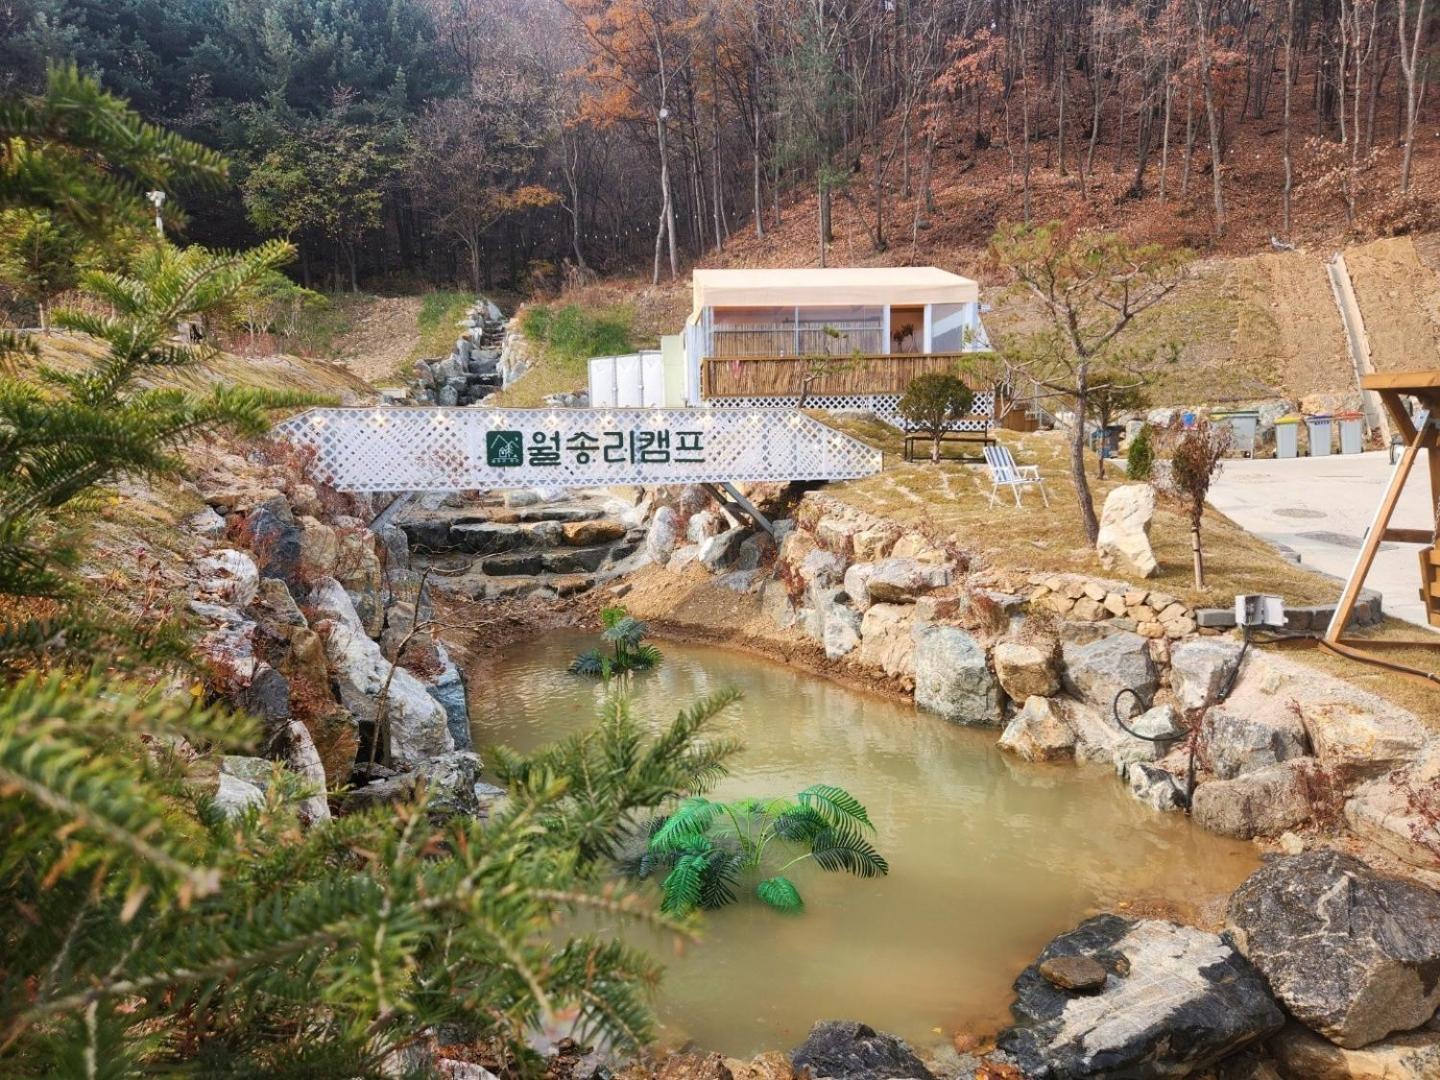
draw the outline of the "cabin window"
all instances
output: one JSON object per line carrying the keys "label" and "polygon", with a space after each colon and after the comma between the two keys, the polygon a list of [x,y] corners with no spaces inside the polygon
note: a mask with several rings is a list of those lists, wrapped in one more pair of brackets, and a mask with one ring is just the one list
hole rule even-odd
{"label": "cabin window", "polygon": [[884,311],[878,306],[778,307],[712,308],[710,357],[744,357],[824,355],[844,355],[856,352],[871,354],[884,352]]}

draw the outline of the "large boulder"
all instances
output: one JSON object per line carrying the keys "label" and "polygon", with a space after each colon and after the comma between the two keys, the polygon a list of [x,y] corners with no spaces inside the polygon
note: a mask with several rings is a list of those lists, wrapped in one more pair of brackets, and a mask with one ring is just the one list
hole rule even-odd
{"label": "large boulder", "polygon": [[1357,835],[1388,850],[1401,859],[1415,866],[1433,870],[1440,866],[1440,832],[1434,824],[1440,813],[1440,746],[1429,750],[1415,763],[1359,787],[1343,808],[1346,825]]}
{"label": "large boulder", "polygon": [[422,679],[428,693],[444,709],[452,739],[457,750],[469,750],[472,746],[472,737],[470,731],[467,688],[464,677],[443,646],[437,642],[435,648],[440,669],[438,673]]}
{"label": "large boulder", "polygon": [[1263,973],[1272,991],[1295,1018],[1340,1046],[1353,1049],[1426,1023],[1440,1005],[1440,893],[1408,880],[1382,875],[1353,857],[1326,849],[1275,859],[1254,873],[1231,895],[1226,926],[1236,946]]}
{"label": "large boulder", "polygon": [[1174,775],[1158,765],[1138,761],[1127,765],[1124,775],[1128,787],[1132,795],[1153,809],[1159,811],[1183,810],[1186,805],[1185,788]]}
{"label": "large boulder", "polygon": [[205,628],[195,643],[194,650],[211,684],[224,693],[237,696],[249,687],[259,666],[255,651],[257,624],[232,608],[192,599],[188,606],[191,612],[198,616]]}
{"label": "large boulder", "polygon": [[1115,722],[1113,708],[1097,708],[1078,702],[1065,702],[1065,715],[1076,736],[1076,760],[1114,765],[1122,774],[1129,764],[1139,761],[1154,761],[1164,756],[1184,733],[1172,705],[1156,706],[1137,716],[1128,718],[1126,722],[1138,735],[1130,735]]}
{"label": "large boulder", "polygon": [[1433,1080],[1440,1075],[1440,1022],[1432,1021],[1422,1029],[1394,1036],[1359,1049],[1346,1049],[1316,1035],[1300,1024],[1292,1022],[1270,1042],[1270,1047],[1285,1076],[1294,1080]]}
{"label": "large boulder", "polygon": [[236,607],[245,607],[256,597],[259,586],[259,570],[254,560],[246,553],[233,549],[220,549],[196,561],[195,568],[198,575],[197,592],[214,603]]}
{"label": "large boulder", "polygon": [[1315,756],[1344,784],[1381,776],[1416,760],[1431,737],[1423,723],[1410,714],[1397,711],[1379,711],[1351,701],[1316,702],[1305,708],[1303,718]]}
{"label": "large boulder", "polygon": [[998,683],[988,666],[985,651],[969,633],[956,627],[932,626],[921,633],[915,649],[915,702],[921,708],[962,724],[997,725],[1003,720],[1002,699]]}
{"label": "large boulder", "polygon": [[846,569],[843,578],[843,586],[852,603],[858,611],[865,612],[871,605],[871,599],[868,588],[868,582],[875,569],[875,563],[854,563]]}
{"label": "large boulder", "polygon": [[724,527],[724,520],[718,512],[706,509],[692,514],[687,521],[686,532],[686,537],[691,543],[700,544],[710,537],[718,534]]}
{"label": "large boulder", "polygon": [[301,516],[298,521],[300,532],[300,557],[301,573],[307,581],[334,575],[339,556],[339,542],[335,529],[311,516]]}
{"label": "large boulder", "polygon": [[384,555],[384,567],[387,577],[409,569],[410,563],[409,540],[404,530],[393,523],[385,522],[370,526]]}
{"label": "large boulder", "polygon": [[257,785],[242,779],[231,773],[223,771],[218,776],[217,788],[211,798],[211,808],[224,818],[238,818],[254,807],[264,806],[265,798],[264,791]]}
{"label": "large boulder", "polygon": [[1158,685],[1156,672],[1147,640],[1137,634],[1122,631],[1082,644],[1063,645],[1064,683],[1068,691],[1110,716],[1117,693],[1124,689],[1134,690],[1138,696],[1127,694],[1121,703],[1122,714],[1128,717],[1143,711],[1144,705],[1152,700]]}
{"label": "large boulder", "polygon": [[428,809],[434,815],[445,817],[461,814],[479,817],[486,807],[479,794],[489,785],[479,785],[481,762],[477,755],[468,751],[453,751],[422,762],[411,771],[373,781],[346,794],[351,806],[365,806],[414,799],[423,785],[428,796]]}
{"label": "large boulder", "polygon": [[1196,823],[1211,832],[1241,839],[1277,835],[1304,823],[1314,815],[1314,807],[1308,782],[1312,765],[1305,761],[1290,761],[1244,774],[1232,780],[1216,780],[1201,784],[1195,790],[1191,812]]}
{"label": "large boulder", "polygon": [[1171,685],[1180,707],[1187,712],[1200,709],[1215,703],[1226,680],[1232,677],[1240,658],[1241,645],[1231,640],[1219,638],[1200,638],[1178,643],[1171,650]]}
{"label": "large boulder", "polygon": [[784,582],[773,579],[764,582],[761,589],[761,614],[779,629],[787,629],[795,624],[797,617],[796,607],[791,598]]}
{"label": "large boulder", "polygon": [[385,660],[379,645],[369,638],[351,600],[339,582],[332,578],[318,583],[310,599],[318,617],[323,623],[326,656],[343,705],[365,732],[373,734],[377,720],[383,716],[388,723],[391,757],[394,764],[412,766],[455,749],[444,708],[430,696],[423,684],[413,674]]}
{"label": "large boulder", "polygon": [[951,577],[949,567],[925,563],[911,558],[889,558],[874,564],[866,582],[869,602],[911,603],[921,596],[950,584]]}
{"label": "large boulder", "polygon": [[768,564],[773,558],[777,549],[775,538],[769,533],[762,530],[751,535],[741,543],[736,561],[736,567],[740,570],[756,570]]}
{"label": "large boulder", "polygon": [[1214,773],[1222,779],[1230,779],[1287,761],[1307,756],[1309,749],[1305,726],[1297,712],[1282,702],[1274,701],[1255,706],[1227,703],[1215,706],[1206,713],[1201,733],[1202,748]]}
{"label": "large boulder", "polygon": [[302,822],[312,824],[327,820],[331,817],[326,796],[327,778],[321,757],[307,727],[299,720],[288,720],[279,726],[271,742],[271,749],[301,780],[309,792],[299,799],[297,810]]}
{"label": "large boulder", "polygon": [[[467,521],[449,526],[447,546],[468,554],[485,555],[517,550],[529,546],[540,535],[538,530],[528,530],[518,524],[486,521],[477,522]],[[561,530],[558,523],[546,523],[558,526],[553,530],[558,541]]]}
{"label": "large boulder", "polygon": [[1016,754],[1027,761],[1047,761],[1074,757],[1076,734],[1049,698],[1033,695],[1026,699],[1024,705],[1007,724],[998,742],[1000,749]]}
{"label": "large boulder", "polygon": [[828,659],[838,659],[854,650],[860,643],[861,616],[847,604],[847,596],[843,589],[834,586],[812,590],[811,603],[801,610],[801,619],[807,634],[824,646]]}
{"label": "large boulder", "polygon": [[1173,705],[1163,704],[1152,707],[1137,717],[1130,718],[1126,722],[1133,734],[1121,731],[1113,746],[1110,760],[1116,765],[1122,776],[1132,763],[1154,761],[1166,755],[1185,734],[1186,729]]}
{"label": "large boulder", "polygon": [[385,600],[384,575],[376,544],[376,539],[363,522],[356,518],[342,517],[336,519],[338,527],[336,532],[338,553],[333,576],[339,581],[349,595],[369,636],[378,639],[385,625]]}
{"label": "large boulder", "polygon": [[1159,572],[1159,566],[1150,544],[1149,533],[1156,506],[1155,490],[1150,484],[1130,484],[1114,488],[1106,498],[1101,515],[1096,546],[1102,563],[1108,569],[1128,572],[1148,578]]}
{"label": "large boulder", "polygon": [[301,573],[301,531],[285,498],[277,494],[255,507],[245,518],[241,532],[246,544],[254,554],[261,577],[281,579],[297,596],[303,594],[304,584]]}
{"label": "large boulder", "polygon": [[698,558],[703,567],[711,573],[718,573],[738,559],[739,548],[747,534],[747,529],[737,526],[710,537],[701,543]]}
{"label": "large boulder", "polygon": [[209,506],[205,506],[199,511],[188,517],[184,523],[185,527],[202,538],[216,540],[224,536],[226,531],[226,523],[224,518]]}
{"label": "large boulder", "polygon": [[844,571],[844,562],[831,552],[817,548],[808,553],[796,566],[796,573],[807,589],[812,590],[836,586],[842,579]]}
{"label": "large boulder", "polygon": [[1003,690],[1014,701],[1023,702],[1032,696],[1049,697],[1059,691],[1060,685],[1054,649],[1050,647],[1018,642],[1000,642],[993,650],[992,658],[997,677]]}
{"label": "large boulder", "polygon": [[[1016,1023],[1001,1033],[999,1043],[1029,1080],[1056,1080],[1087,1077],[1184,1077],[1281,1028],[1285,1018],[1256,970],[1219,935],[1159,920],[1133,920],[1105,913],[1053,940],[1015,982],[1016,1001],[1010,1007]],[[1099,992],[1073,992],[1056,987],[1041,973],[1040,966],[1060,956],[1090,956],[1110,972]]]}
{"label": "large boulder", "polygon": [[913,675],[915,644],[913,629],[915,608],[911,605],[875,604],[865,610],[860,626],[861,642],[854,658],[862,663],[882,670],[891,677]]}
{"label": "large boulder", "polygon": [[804,1043],[791,1052],[790,1059],[795,1070],[808,1069],[810,1077],[843,1080],[933,1080],[933,1075],[903,1040],[854,1021],[822,1021],[815,1024]]}
{"label": "large boulder", "polygon": [[662,566],[667,562],[674,551],[679,539],[679,527],[678,516],[670,506],[661,506],[655,512],[646,535],[645,548],[648,555],[655,563]]}

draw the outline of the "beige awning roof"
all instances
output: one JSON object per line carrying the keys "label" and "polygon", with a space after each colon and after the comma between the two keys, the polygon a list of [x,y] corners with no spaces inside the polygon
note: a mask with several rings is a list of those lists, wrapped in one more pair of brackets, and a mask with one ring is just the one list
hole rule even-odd
{"label": "beige awning roof", "polygon": [[934,267],[858,268],[772,269],[719,269],[693,271],[694,313],[708,307],[834,306],[972,303],[979,300],[977,282]]}

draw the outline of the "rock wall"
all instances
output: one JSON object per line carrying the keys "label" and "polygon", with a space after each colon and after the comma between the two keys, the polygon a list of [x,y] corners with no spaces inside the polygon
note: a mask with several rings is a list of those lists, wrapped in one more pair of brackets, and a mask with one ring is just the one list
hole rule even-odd
{"label": "rock wall", "polygon": [[647,556],[674,573],[712,575],[717,585],[752,595],[761,619],[779,635],[799,636],[835,668],[913,694],[917,706],[958,723],[996,728],[1000,748],[1030,760],[1068,759],[1110,767],[1134,796],[1160,812],[1186,808],[1192,745],[1197,767],[1192,816],[1205,829],[1240,838],[1268,837],[1344,819],[1356,835],[1418,866],[1440,872],[1440,834],[1416,807],[1415,789],[1431,792],[1440,821],[1440,747],[1417,717],[1318,669],[1258,647],[1243,653],[1238,632],[1198,624],[1204,617],[1175,597],[1122,582],[1077,575],[1015,575],[976,566],[955,546],[816,492],[803,497],[791,519],[776,522],[777,544],[754,528],[728,523],[699,490],[654,513],[645,541]]}
{"label": "rock wall", "polygon": [[[317,791],[363,788],[374,781],[400,797],[396,775],[423,770],[457,784],[477,770],[445,765],[470,749],[463,678],[429,628],[433,615],[428,587],[411,567],[407,534],[394,525],[370,526],[379,509],[369,496],[341,495],[307,478],[304,458],[285,444],[260,444],[241,454],[204,446],[194,451],[193,487],[207,506],[186,523],[204,552],[190,567],[193,581],[190,609],[200,628],[198,648],[209,692],[259,716],[272,736],[276,756],[312,780]],[[261,795],[254,774],[222,772],[222,793],[237,810]],[[308,802],[312,817],[325,800]]]}

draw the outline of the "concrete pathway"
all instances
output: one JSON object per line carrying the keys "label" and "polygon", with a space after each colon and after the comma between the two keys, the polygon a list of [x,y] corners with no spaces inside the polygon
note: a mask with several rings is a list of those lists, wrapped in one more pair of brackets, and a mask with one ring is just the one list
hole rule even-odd
{"label": "concrete pathway", "polygon": [[[1387,451],[1297,459],[1227,460],[1210,493],[1210,504],[1255,535],[1301,555],[1301,565],[1343,579],[1347,578],[1393,471]],[[1382,594],[1387,615],[1428,626],[1419,599],[1418,546],[1386,542],[1380,548],[1366,584]],[[1427,472],[1422,458],[1410,475],[1391,525],[1401,528],[1429,528],[1433,521]]]}

